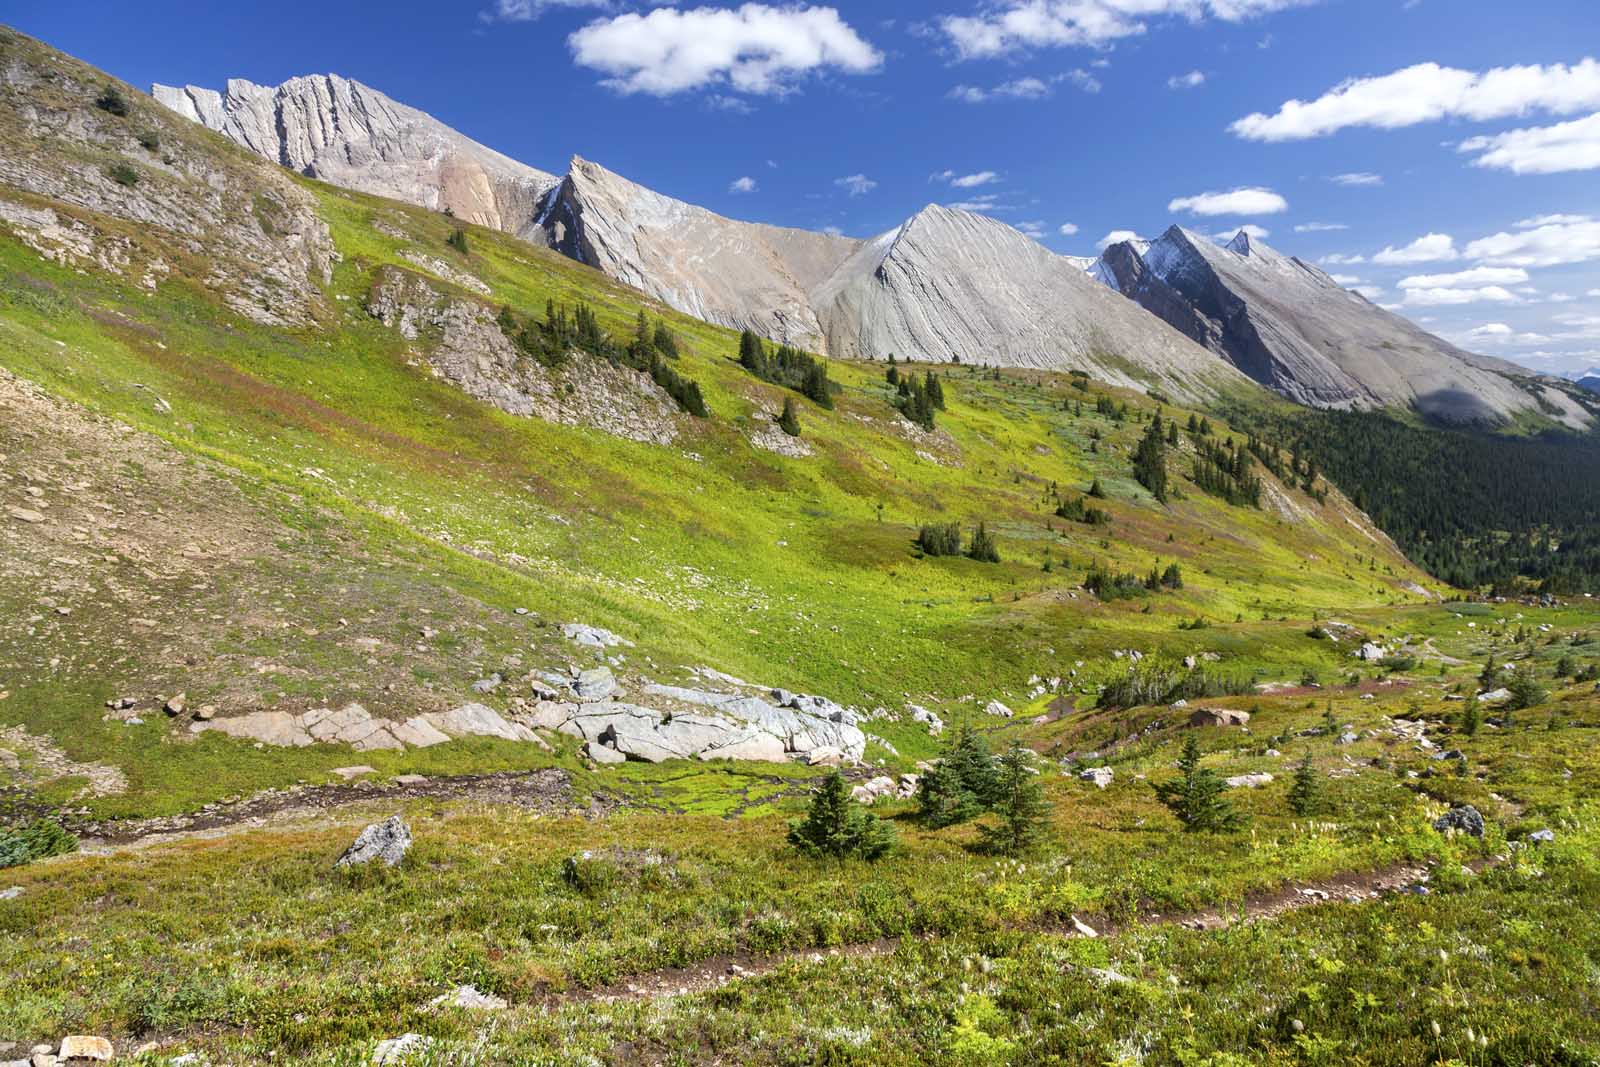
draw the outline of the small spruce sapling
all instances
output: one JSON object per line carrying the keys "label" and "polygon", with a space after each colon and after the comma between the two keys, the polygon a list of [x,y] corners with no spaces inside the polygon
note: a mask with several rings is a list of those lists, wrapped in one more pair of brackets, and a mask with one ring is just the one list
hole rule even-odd
{"label": "small spruce sapling", "polygon": [[1243,825],[1243,816],[1223,797],[1228,787],[1214,771],[1202,767],[1198,742],[1192,735],[1185,742],[1182,755],[1178,761],[1179,777],[1168,782],[1152,784],[1157,797],[1179,820],[1186,831],[1219,833],[1236,830]]}
{"label": "small spruce sapling", "polygon": [[874,861],[894,848],[896,840],[895,829],[855,803],[848,794],[843,776],[836,771],[824,781],[822,788],[813,798],[805,819],[789,824],[788,841],[802,853],[812,857],[858,857]]}

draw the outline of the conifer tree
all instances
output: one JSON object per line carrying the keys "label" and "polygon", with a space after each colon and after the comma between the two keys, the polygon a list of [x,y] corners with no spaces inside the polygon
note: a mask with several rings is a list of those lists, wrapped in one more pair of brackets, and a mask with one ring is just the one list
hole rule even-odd
{"label": "conifer tree", "polygon": [[1463,705],[1461,721],[1461,730],[1464,736],[1471,737],[1475,735],[1481,724],[1481,707],[1476,694],[1469,694]]}
{"label": "conifer tree", "polygon": [[1289,805],[1294,814],[1301,817],[1307,817],[1320,813],[1323,807],[1323,801],[1321,789],[1322,782],[1312,762],[1311,756],[1308,752],[1296,769],[1288,798]]}
{"label": "conifer tree", "polygon": [[1000,559],[996,543],[992,535],[987,532],[985,523],[980,521],[973,533],[971,543],[967,553],[968,557],[978,562],[991,563],[999,563]]}
{"label": "conifer tree", "polygon": [[1097,477],[1093,479],[1091,486],[1087,492],[1088,497],[1098,499],[1104,499],[1106,495],[1100,481]]}
{"label": "conifer tree", "polygon": [[922,819],[933,829],[971,820],[998,801],[1001,795],[999,770],[984,738],[968,725],[958,729],[941,758],[918,782],[917,799]]}
{"label": "conifer tree", "polygon": [[785,434],[792,437],[801,437],[801,429],[796,410],[792,398],[785,396],[783,408],[778,420],[778,424]]}
{"label": "conifer tree", "polygon": [[1188,832],[1226,832],[1238,829],[1243,823],[1243,818],[1224,797],[1228,787],[1215,772],[1202,766],[1198,741],[1191,735],[1185,742],[1182,755],[1178,762],[1180,776],[1172,781],[1152,784],[1157,797],[1173,813]]}
{"label": "conifer tree", "polygon": [[999,760],[998,795],[991,809],[1000,816],[999,826],[981,825],[979,829],[985,849],[1011,858],[1031,853],[1040,844],[1048,829],[1048,808],[1044,799],[1042,786],[1032,765],[1033,752],[1014,741],[1011,747]]}
{"label": "conifer tree", "polygon": [[843,776],[836,771],[824,781],[822,788],[813,798],[805,819],[789,824],[788,841],[804,854],[813,857],[860,857],[873,861],[893,849],[896,839],[893,827],[883,822],[850,799]]}
{"label": "conifer tree", "polygon": [[739,362],[746,370],[759,377],[767,377],[767,361],[764,347],[761,340],[753,331],[746,329],[741,333],[739,356]]}

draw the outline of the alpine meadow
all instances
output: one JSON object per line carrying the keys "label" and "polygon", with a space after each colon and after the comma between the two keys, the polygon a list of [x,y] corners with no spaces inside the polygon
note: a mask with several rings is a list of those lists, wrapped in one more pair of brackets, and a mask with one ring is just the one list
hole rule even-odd
{"label": "alpine meadow", "polygon": [[805,6],[496,0],[464,13],[404,0],[382,28],[338,10],[195,12],[162,2],[123,9],[23,2],[0,24],[0,1067],[284,1065],[1497,1067],[1600,1066],[1600,390],[1600,202],[1593,197],[1600,63],[1576,52],[1600,25],[1579,0],[1532,12],[1385,0],[1007,0]]}

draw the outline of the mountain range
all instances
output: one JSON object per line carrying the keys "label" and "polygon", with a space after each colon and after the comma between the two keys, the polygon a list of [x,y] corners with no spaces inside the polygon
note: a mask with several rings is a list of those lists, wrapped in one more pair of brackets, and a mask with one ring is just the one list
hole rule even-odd
{"label": "mountain range", "polygon": [[1463,350],[1339,285],[1320,269],[1241,233],[1225,247],[1175,225],[1154,242],[1120,242],[1093,260],[1057,255],[1002,221],[931,204],[898,227],[871,240],[733,220],[647,188],[578,156],[560,178],[510,159],[370,87],[333,75],[294,78],[274,88],[233,79],[224,91],[153,86],[157,101],[293,170],[347,187],[432,208],[551,247],[690,315],[832,356],[1083,370],[1116,384],[1155,386],[1185,400],[1209,400],[1253,381],[1301,404],[1332,409],[1410,409],[1440,423],[1498,425],[1526,416],[1581,429],[1597,417],[1592,398],[1565,381]]}

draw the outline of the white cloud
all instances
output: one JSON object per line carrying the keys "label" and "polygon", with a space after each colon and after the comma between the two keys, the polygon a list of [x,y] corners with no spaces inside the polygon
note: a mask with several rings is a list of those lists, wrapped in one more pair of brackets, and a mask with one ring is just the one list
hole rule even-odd
{"label": "white cloud", "polygon": [[1263,240],[1270,235],[1271,231],[1255,224],[1246,224],[1232,229],[1220,231],[1212,236],[1214,240],[1225,244],[1231,241],[1241,232],[1247,234],[1250,238]]}
{"label": "white cloud", "polygon": [[1586,118],[1551,126],[1513,130],[1495,135],[1470,138],[1459,145],[1457,150],[1467,153],[1480,153],[1473,166],[1506,170],[1518,174],[1547,174],[1600,168],[1600,111]]}
{"label": "white cloud", "polygon": [[1331,232],[1345,230],[1349,228],[1347,224],[1333,223],[1309,222],[1310,223],[1297,224],[1294,228],[1295,232],[1300,233]]}
{"label": "white cloud", "polygon": [[1167,211],[1174,212],[1186,211],[1201,216],[1270,214],[1285,212],[1288,208],[1288,203],[1282,196],[1266,188],[1239,188],[1226,192],[1209,192],[1189,197],[1178,197],[1169,202]]}
{"label": "white cloud", "polygon": [[1358,254],[1344,254],[1334,253],[1322,257],[1320,262],[1327,265],[1358,265],[1366,262],[1366,257]]}
{"label": "white cloud", "polygon": [[1452,306],[1483,302],[1516,303],[1519,299],[1515,294],[1499,286],[1487,286],[1479,288],[1451,288],[1447,287],[1414,289],[1406,289],[1404,303],[1408,306]]}
{"label": "white cloud", "polygon": [[1574,301],[1577,298],[1572,295],[1564,292],[1552,292],[1546,298],[1546,302],[1553,303],[1565,303]]}
{"label": "white cloud", "polygon": [[1516,232],[1501,232],[1469,243],[1464,252],[1468,257],[1492,265],[1526,267],[1551,266],[1584,262],[1600,259],[1600,219],[1566,215],[1523,220]]}
{"label": "white cloud", "polygon": [[825,7],[775,7],[749,2],[736,9],[697,8],[690,10],[661,7],[642,15],[632,12],[593,22],[567,37],[576,63],[607,75],[603,83],[621,93],[644,93],[664,96],[708,86],[726,86],[739,93],[782,94],[806,73],[829,68],[862,75],[879,69],[883,56],[841,19],[836,9]]}
{"label": "white cloud", "polygon": [[1204,73],[1198,70],[1193,70],[1185,74],[1172,76],[1167,79],[1167,85],[1169,89],[1178,90],[1186,90],[1198,88],[1205,84],[1207,77]]}
{"label": "white cloud", "polygon": [[940,19],[940,26],[963,59],[991,57],[1027,48],[1074,46],[1101,46],[1122,38],[1141,34],[1147,31],[1147,17],[1180,16],[1193,20],[1208,16],[1233,22],[1316,1],[1312,0],[1010,0],[976,16],[951,16]]}
{"label": "white cloud", "polygon": [[612,0],[497,0],[492,9],[482,12],[479,17],[487,22],[500,21],[531,21],[540,17],[545,11],[556,8],[612,7]]}
{"label": "white cloud", "polygon": [[1101,82],[1086,70],[1075,69],[1046,79],[1029,76],[1002,83],[992,87],[957,85],[947,94],[950,98],[969,103],[982,103],[1000,99],[1037,100],[1053,96],[1055,86],[1063,82],[1068,82],[1088,93],[1098,93],[1103,87]]}
{"label": "white cloud", "polygon": [[1379,186],[1385,184],[1382,175],[1368,172],[1350,172],[1329,176],[1328,181],[1345,186]]}
{"label": "white cloud", "polygon": [[1046,234],[1046,223],[1042,220],[1030,220],[1015,223],[1015,229],[1034,240],[1042,240]]}
{"label": "white cloud", "polygon": [[1515,332],[1508,324],[1495,322],[1483,324],[1468,331],[1467,337],[1478,340],[1510,336]]}
{"label": "white cloud", "polygon": [[[1079,228],[1075,223],[1068,222],[1060,225],[1057,232],[1063,236],[1073,236],[1079,232]],[[1592,293],[1589,295],[1600,295],[1600,293]]]}
{"label": "white cloud", "polygon": [[1103,250],[1111,245],[1125,241],[1143,241],[1147,240],[1131,230],[1114,230],[1106,234],[1097,244],[1097,247]]}
{"label": "white cloud", "polygon": [[1453,238],[1446,234],[1430,233],[1401,248],[1387,247],[1372,257],[1372,262],[1383,265],[1410,265],[1431,262],[1451,261],[1460,257],[1455,248]]}
{"label": "white cloud", "polygon": [[1600,298],[1600,289],[1588,290],[1585,295],[1592,298]]}
{"label": "white cloud", "polygon": [[998,194],[980,194],[968,200],[949,203],[944,206],[954,210],[976,213],[990,214],[1008,211],[1013,209],[1000,205]]}
{"label": "white cloud", "polygon": [[754,178],[747,176],[743,176],[730,183],[728,192],[738,194],[747,194],[755,192],[758,188],[758,184]]}
{"label": "white cloud", "polygon": [[1370,301],[1376,302],[1381,295],[1386,291],[1383,288],[1371,285],[1359,285],[1350,287],[1350,291],[1357,293]]}
{"label": "white cloud", "polygon": [[1480,73],[1425,62],[1378,77],[1348,79],[1314,101],[1288,100],[1272,115],[1255,113],[1233,122],[1229,130],[1241,138],[1262,141],[1286,141],[1326,136],[1349,127],[1397,128],[1449,118],[1483,121],[1542,111],[1556,115],[1600,107],[1600,62],[1587,57],[1571,67],[1562,64],[1503,67]]}
{"label": "white cloud", "polygon": [[1494,285],[1510,285],[1524,283],[1530,280],[1527,272],[1520,268],[1475,267],[1467,270],[1451,273],[1427,275],[1416,275],[1404,278],[1397,285],[1404,289],[1449,288],[1465,288]]}
{"label": "white cloud", "polygon": [[824,226],[822,232],[831,236],[839,237],[844,235],[844,231],[839,227],[835,225]]}
{"label": "white cloud", "polygon": [[1549,342],[1551,338],[1546,335],[1533,332],[1518,332],[1506,323],[1500,322],[1489,322],[1468,330],[1463,337],[1464,343],[1478,345],[1518,345],[1541,344]]}
{"label": "white cloud", "polygon": [[859,173],[834,180],[834,184],[843,189],[852,197],[864,195],[877,187],[878,183],[865,175]]}
{"label": "white cloud", "polygon": [[1329,275],[1333,281],[1344,286],[1349,286],[1359,284],[1364,280],[1361,277],[1352,275],[1337,273],[1333,273]]}
{"label": "white cloud", "polygon": [[988,170],[965,175],[961,175],[954,171],[948,169],[932,176],[930,180],[939,181],[961,189],[975,188],[994,183],[1000,180],[999,176],[996,172]]}

